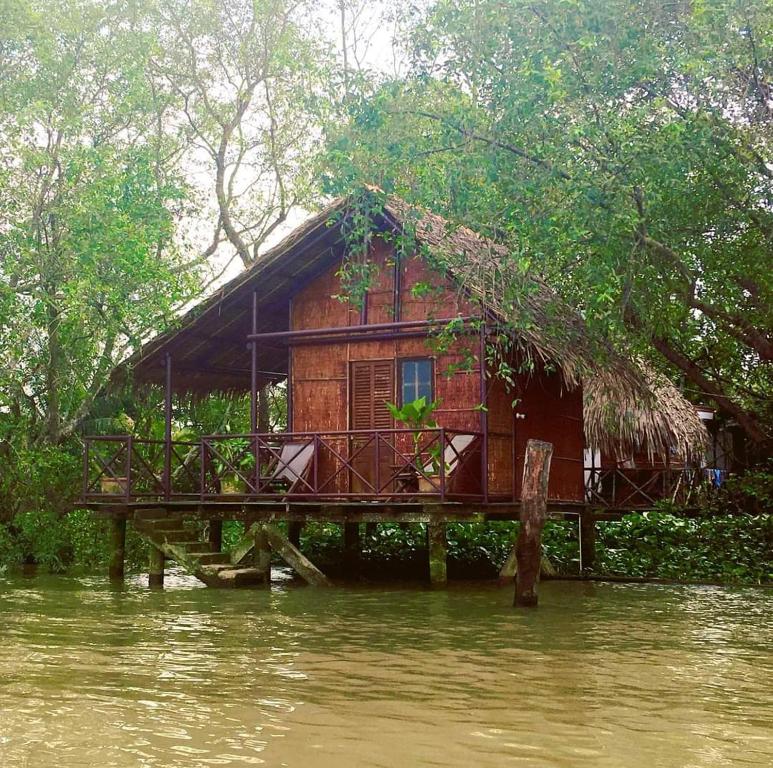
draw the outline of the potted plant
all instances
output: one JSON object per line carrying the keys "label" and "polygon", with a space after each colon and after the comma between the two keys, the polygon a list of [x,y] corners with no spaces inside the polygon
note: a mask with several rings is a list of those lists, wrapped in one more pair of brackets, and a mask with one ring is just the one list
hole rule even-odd
{"label": "potted plant", "polygon": [[[438,401],[427,402],[426,397],[422,396],[413,401],[405,403],[400,407],[390,403],[386,403],[387,408],[394,419],[412,429],[412,457],[411,470],[417,478],[418,491],[423,492],[433,492],[439,488],[439,476],[442,446],[435,444],[423,451],[421,445],[423,431],[427,429],[437,429],[438,425],[431,417],[439,405]],[[426,466],[430,466],[431,472],[425,471]],[[429,462],[425,461],[424,455],[429,456]]]}

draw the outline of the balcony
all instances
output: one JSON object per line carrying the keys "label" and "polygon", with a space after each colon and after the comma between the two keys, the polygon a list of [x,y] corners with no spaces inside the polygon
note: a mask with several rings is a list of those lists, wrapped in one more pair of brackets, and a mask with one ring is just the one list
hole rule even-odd
{"label": "balcony", "polygon": [[195,441],[169,441],[138,438],[131,435],[93,436],[84,438],[82,502],[88,503],[113,503],[181,501],[376,501],[399,502],[434,501],[482,501],[486,494],[481,433],[438,428],[416,430],[396,429],[250,434],[206,435]]}

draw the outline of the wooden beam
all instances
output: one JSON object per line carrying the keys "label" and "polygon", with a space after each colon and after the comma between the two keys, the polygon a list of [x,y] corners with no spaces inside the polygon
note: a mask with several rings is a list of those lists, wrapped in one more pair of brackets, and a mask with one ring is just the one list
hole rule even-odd
{"label": "wooden beam", "polygon": [[164,585],[164,565],[165,557],[163,552],[152,543],[149,547],[149,567],[148,586],[152,589],[162,589]]}
{"label": "wooden beam", "polygon": [[537,440],[529,440],[527,444],[521,495],[522,507],[521,524],[516,545],[517,572],[514,605],[521,607],[536,607],[538,603],[538,596],[537,592],[542,552],[542,533],[547,513],[547,497],[550,466],[553,450],[552,444]]}
{"label": "wooden beam", "polygon": [[428,523],[427,530],[430,584],[434,587],[441,587],[447,585],[447,539],[446,522],[433,521]]}
{"label": "wooden beam", "polygon": [[330,580],[307,558],[272,524],[262,524],[262,528],[272,549],[302,578],[312,586],[332,586]]}
{"label": "wooden beam", "polygon": [[122,582],[124,578],[125,560],[126,521],[126,517],[115,517],[110,519],[110,556],[108,573],[110,582]]}
{"label": "wooden beam", "polygon": [[352,578],[358,575],[360,562],[362,545],[360,533],[360,523],[345,523],[343,527],[344,554],[343,563],[343,567],[344,573],[348,578]]}

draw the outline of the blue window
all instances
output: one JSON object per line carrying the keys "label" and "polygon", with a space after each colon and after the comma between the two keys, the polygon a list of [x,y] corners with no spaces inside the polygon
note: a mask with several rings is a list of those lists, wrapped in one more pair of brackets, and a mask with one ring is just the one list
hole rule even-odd
{"label": "blue window", "polygon": [[431,402],[433,398],[433,362],[429,357],[419,359],[408,359],[400,361],[401,403],[411,402],[421,397],[425,397],[427,402]]}

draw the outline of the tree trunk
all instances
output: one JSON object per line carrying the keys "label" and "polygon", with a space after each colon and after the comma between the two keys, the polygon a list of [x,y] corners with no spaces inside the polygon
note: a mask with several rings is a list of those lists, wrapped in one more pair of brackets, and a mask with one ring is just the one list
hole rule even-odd
{"label": "tree trunk", "polygon": [[552,444],[537,440],[529,440],[527,443],[522,482],[520,527],[516,545],[517,571],[514,605],[520,607],[536,607],[538,602],[537,588],[539,579],[542,545],[541,539],[547,511],[547,501],[549,474],[553,448]]}
{"label": "tree trunk", "polygon": [[258,432],[262,434],[270,431],[268,386],[265,385],[258,390],[258,407],[257,424]]}

